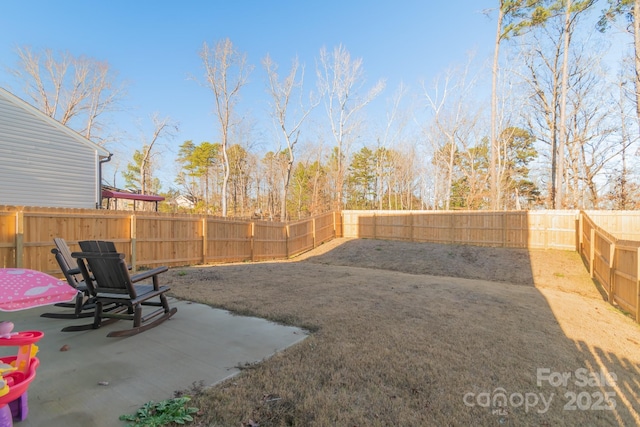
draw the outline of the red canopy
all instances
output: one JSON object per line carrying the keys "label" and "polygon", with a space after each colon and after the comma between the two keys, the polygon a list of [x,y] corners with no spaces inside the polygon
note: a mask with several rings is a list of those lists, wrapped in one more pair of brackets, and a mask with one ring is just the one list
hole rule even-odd
{"label": "red canopy", "polygon": [[113,191],[106,189],[102,189],[102,197],[107,198],[126,199],[143,201],[156,202],[165,200],[165,198],[161,196],[151,195],[147,195],[124,192]]}

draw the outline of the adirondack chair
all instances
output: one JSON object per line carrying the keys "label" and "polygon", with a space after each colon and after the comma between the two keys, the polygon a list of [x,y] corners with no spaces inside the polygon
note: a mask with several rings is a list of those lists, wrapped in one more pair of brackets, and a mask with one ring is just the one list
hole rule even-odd
{"label": "adirondack chair", "polygon": [[[117,252],[113,242],[99,241],[85,241],[79,242],[82,252],[75,252],[70,255],[78,261],[78,265],[90,293],[95,300],[94,322],[88,325],[70,326],[63,329],[63,331],[74,331],[94,329],[119,320],[133,320],[133,327],[129,329],[110,332],[107,336],[112,337],[122,337],[134,335],[159,325],[177,312],[177,308],[170,308],[165,293],[171,289],[167,286],[159,286],[158,274],[168,271],[168,267],[161,267],[131,275],[125,260],[125,255]],[[116,304],[123,309],[110,311],[104,310],[105,304]],[[143,315],[143,308],[149,306],[156,308],[150,313]],[[152,283],[137,284],[144,281]]]}
{"label": "adirondack chair", "polygon": [[77,266],[76,260],[71,256],[71,252],[65,240],[61,238],[54,238],[55,248],[51,250],[63,274],[69,285],[77,289],[78,293],[74,302],[66,303],[59,303],[55,304],[56,307],[73,308],[73,312],[54,312],[41,314],[41,317],[61,319],[71,319],[93,317],[94,315],[95,301],[92,297],[85,283],[80,270]]}

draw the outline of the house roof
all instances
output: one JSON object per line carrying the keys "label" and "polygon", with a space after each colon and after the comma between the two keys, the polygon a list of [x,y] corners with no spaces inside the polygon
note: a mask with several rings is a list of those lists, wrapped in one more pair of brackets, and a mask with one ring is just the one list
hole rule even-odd
{"label": "house roof", "polygon": [[65,133],[78,142],[97,151],[98,155],[105,158],[111,155],[109,151],[88,139],[39,110],[35,107],[0,86],[0,96],[8,101],[34,115]]}

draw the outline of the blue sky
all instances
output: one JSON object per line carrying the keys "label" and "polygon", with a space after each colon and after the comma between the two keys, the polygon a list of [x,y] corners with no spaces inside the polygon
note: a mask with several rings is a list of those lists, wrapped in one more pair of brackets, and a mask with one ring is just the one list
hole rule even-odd
{"label": "blue sky", "polygon": [[[468,52],[475,51],[480,58],[491,57],[495,28],[495,13],[489,18],[481,12],[498,2],[489,0],[436,1],[416,0],[374,1],[351,0],[296,1],[292,0],[162,1],[131,0],[85,1],[3,0],[0,9],[0,85],[21,96],[20,87],[5,70],[16,65],[15,47],[27,45],[37,49],[67,50],[75,56],[85,55],[108,62],[120,79],[127,82],[126,114],[120,115],[117,124],[128,133],[121,146],[106,147],[117,153],[125,153],[141,146],[140,132],[149,133],[150,115],[156,112],[161,116],[169,116],[180,124],[180,131],[172,143],[165,146],[166,158],[172,158],[179,144],[186,140],[200,141],[216,141],[217,135],[211,92],[191,78],[202,78],[203,70],[198,53],[204,41],[211,45],[228,37],[255,67],[248,85],[243,89],[240,105],[256,117],[261,128],[268,132],[266,83],[261,61],[268,52],[285,75],[292,59],[297,55],[306,66],[307,77],[315,79],[315,60],[323,46],[330,50],[339,44],[344,45],[354,58],[362,58],[368,87],[383,77],[387,82],[387,88],[380,98],[389,97],[401,81],[415,88],[423,81],[429,82],[452,65],[465,63]],[[129,159],[119,159],[124,166]]]}

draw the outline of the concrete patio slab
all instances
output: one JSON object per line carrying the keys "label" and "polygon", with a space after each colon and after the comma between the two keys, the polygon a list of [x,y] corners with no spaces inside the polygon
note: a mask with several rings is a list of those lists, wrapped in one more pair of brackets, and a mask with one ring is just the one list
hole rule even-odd
{"label": "concrete patio slab", "polygon": [[[79,332],[60,332],[67,325],[90,323],[91,319],[64,320],[41,318],[39,314],[63,309],[51,306],[11,313],[0,313],[0,320],[14,321],[16,331],[38,330],[44,332],[44,336],[38,344],[40,364],[35,378],[28,391],[29,414],[26,420],[14,424],[21,427],[108,427],[126,425],[118,419],[119,415],[133,413],[146,402],[162,400],[173,397],[174,391],[187,389],[195,382],[213,385],[238,373],[238,366],[258,362],[302,340],[307,336],[306,332],[298,328],[279,325],[262,319],[233,315],[229,312],[190,302],[170,299],[171,306],[178,308],[177,315],[155,328],[129,338],[107,338],[107,332],[130,327],[132,322],[122,321],[94,330]],[[17,347],[0,347],[0,355],[16,355]]]}

